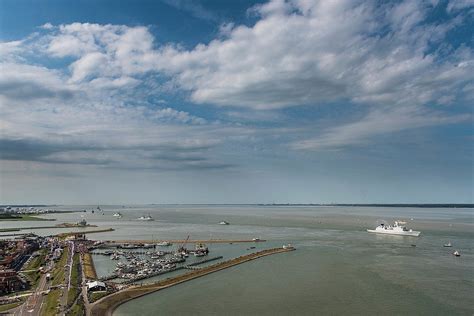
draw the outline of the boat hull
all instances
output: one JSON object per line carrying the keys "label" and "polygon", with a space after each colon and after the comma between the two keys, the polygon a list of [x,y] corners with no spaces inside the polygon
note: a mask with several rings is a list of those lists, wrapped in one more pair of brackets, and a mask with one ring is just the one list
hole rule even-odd
{"label": "boat hull", "polygon": [[373,230],[367,229],[367,232],[372,233],[383,234],[390,235],[409,236],[414,237],[418,237],[420,234],[420,232],[416,231],[407,231],[401,232],[387,231]]}

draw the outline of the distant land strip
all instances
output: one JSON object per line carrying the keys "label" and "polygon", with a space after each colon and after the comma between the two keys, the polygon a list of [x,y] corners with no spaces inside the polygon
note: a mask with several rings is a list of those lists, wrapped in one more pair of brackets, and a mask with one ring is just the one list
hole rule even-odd
{"label": "distant land strip", "polygon": [[[470,203],[443,203],[439,204],[421,203],[417,204],[409,203],[369,203],[365,204],[351,203],[252,203],[229,204],[223,203],[211,203],[207,204],[193,203],[166,203],[162,204],[158,203],[146,203],[141,205],[171,206],[177,205],[192,206],[337,206],[360,207],[408,207],[431,208],[474,208],[474,204]],[[13,208],[16,207],[60,207],[56,204],[48,205],[5,205],[0,205],[0,208],[9,206]],[[78,212],[80,211],[56,211],[50,213],[69,213]],[[113,204],[100,204],[103,206],[112,206],[118,209],[121,208],[117,205]],[[122,206],[132,207],[138,204],[128,205],[119,204]],[[66,205],[69,206],[76,206],[74,205]]]}
{"label": "distant land strip", "polygon": [[474,208],[474,204],[255,204],[261,206],[332,206],[353,207],[406,207],[429,208]]}

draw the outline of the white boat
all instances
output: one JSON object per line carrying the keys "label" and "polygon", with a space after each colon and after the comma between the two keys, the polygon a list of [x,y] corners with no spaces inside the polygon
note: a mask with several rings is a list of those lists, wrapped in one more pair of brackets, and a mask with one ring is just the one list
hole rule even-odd
{"label": "white boat", "polygon": [[229,222],[226,221],[222,221],[218,224],[221,225],[229,225]]}
{"label": "white boat", "polygon": [[394,225],[386,225],[382,223],[374,229],[367,229],[367,232],[374,233],[385,234],[396,235],[409,236],[418,237],[419,236],[421,232],[417,231],[413,231],[412,229],[408,229],[404,226],[405,222],[399,221],[395,221]]}
{"label": "white boat", "polygon": [[116,217],[121,218],[122,216],[120,212],[117,212],[113,214],[113,217]]}
{"label": "white boat", "polygon": [[453,255],[457,257],[461,256],[460,255],[460,254],[457,250],[453,252]]}
{"label": "white boat", "polygon": [[152,221],[154,220],[149,214],[148,216],[144,217],[146,216],[142,216],[138,218],[138,220],[147,221]]}
{"label": "white boat", "polygon": [[449,241],[448,243],[443,245],[445,247],[452,247],[452,245]]}
{"label": "white boat", "polygon": [[163,241],[158,243],[155,245],[160,246],[165,246],[165,247],[173,245],[169,242],[167,241]]}

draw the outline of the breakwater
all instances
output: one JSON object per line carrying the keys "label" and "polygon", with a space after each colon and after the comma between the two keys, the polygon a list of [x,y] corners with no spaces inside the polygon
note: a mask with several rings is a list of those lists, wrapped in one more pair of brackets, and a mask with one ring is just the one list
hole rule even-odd
{"label": "breakwater", "polygon": [[182,239],[176,240],[116,240],[107,242],[109,245],[112,244],[154,244],[162,242],[168,242],[172,244],[184,244],[203,243],[207,244],[220,243],[250,243],[267,242],[263,239],[259,239],[236,239],[235,240],[221,239],[186,240]]}
{"label": "breakwater", "polygon": [[198,270],[194,270],[184,274],[171,278],[166,279],[155,283],[139,286],[131,287],[121,291],[114,293],[99,300],[91,305],[87,312],[87,315],[96,316],[108,315],[111,316],[113,312],[117,307],[125,302],[153,292],[154,292],[182,283],[202,276],[235,266],[255,259],[274,254],[292,251],[295,248],[272,248],[241,256],[233,259],[208,266]]}

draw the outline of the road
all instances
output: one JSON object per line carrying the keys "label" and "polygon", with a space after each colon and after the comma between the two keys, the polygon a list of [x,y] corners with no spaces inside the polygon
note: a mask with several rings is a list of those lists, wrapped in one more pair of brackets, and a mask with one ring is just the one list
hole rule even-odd
{"label": "road", "polygon": [[46,280],[46,275],[42,274],[39,282],[35,292],[30,296],[28,298],[25,303],[16,309],[13,313],[13,315],[18,316],[24,315],[39,316],[41,308],[43,303],[44,297],[43,292],[48,290],[49,286],[49,281]]}
{"label": "road", "polygon": [[[24,315],[39,316],[44,299],[43,293],[49,290],[50,286],[50,282],[46,278],[46,274],[41,274],[40,279],[37,286],[35,290],[27,299],[24,304],[23,304],[13,311],[13,315],[19,316]],[[50,271],[54,265],[54,263],[51,259],[47,264],[46,270]]]}

